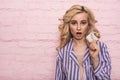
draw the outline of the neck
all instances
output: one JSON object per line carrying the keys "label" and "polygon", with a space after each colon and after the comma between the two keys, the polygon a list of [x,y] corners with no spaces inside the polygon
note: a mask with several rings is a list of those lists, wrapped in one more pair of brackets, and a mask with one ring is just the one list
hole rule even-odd
{"label": "neck", "polygon": [[78,40],[74,38],[73,37],[73,42],[74,46],[78,47],[82,47],[87,45],[86,44],[85,38]]}

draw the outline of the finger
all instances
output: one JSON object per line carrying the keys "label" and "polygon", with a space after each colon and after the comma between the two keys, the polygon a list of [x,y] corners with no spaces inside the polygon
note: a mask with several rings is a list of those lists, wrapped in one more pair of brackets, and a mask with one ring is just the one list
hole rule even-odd
{"label": "finger", "polygon": [[90,48],[92,51],[96,51],[97,49],[96,45],[92,44],[91,43]]}
{"label": "finger", "polygon": [[98,38],[100,38],[100,34],[95,32],[94,35]]}
{"label": "finger", "polygon": [[95,51],[98,49],[93,48],[90,50]]}

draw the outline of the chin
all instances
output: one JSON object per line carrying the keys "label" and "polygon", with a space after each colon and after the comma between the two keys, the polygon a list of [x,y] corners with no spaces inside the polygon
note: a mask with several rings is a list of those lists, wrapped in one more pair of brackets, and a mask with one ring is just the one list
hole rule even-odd
{"label": "chin", "polygon": [[74,37],[74,39],[78,40],[82,40],[82,38],[80,38]]}
{"label": "chin", "polygon": [[79,40],[81,40],[85,38],[83,37],[74,37],[74,39]]}

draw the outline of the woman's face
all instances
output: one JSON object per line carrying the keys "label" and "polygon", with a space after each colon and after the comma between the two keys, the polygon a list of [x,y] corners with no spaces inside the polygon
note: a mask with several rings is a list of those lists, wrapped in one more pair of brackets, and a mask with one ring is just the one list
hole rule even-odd
{"label": "woman's face", "polygon": [[88,17],[87,13],[83,12],[84,13],[75,14],[77,15],[73,16],[70,22],[70,30],[73,37],[74,38],[78,40],[84,39],[85,37],[85,35],[88,29]]}

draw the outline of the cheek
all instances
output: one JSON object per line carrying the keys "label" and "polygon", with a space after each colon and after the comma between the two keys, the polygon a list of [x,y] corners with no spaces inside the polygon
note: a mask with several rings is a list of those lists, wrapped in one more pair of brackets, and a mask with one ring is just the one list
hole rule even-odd
{"label": "cheek", "polygon": [[74,33],[76,29],[75,30],[75,26],[70,26],[70,30],[72,34]]}
{"label": "cheek", "polygon": [[88,31],[88,26],[85,26],[87,27],[83,27],[85,28],[83,29],[85,33]]}

